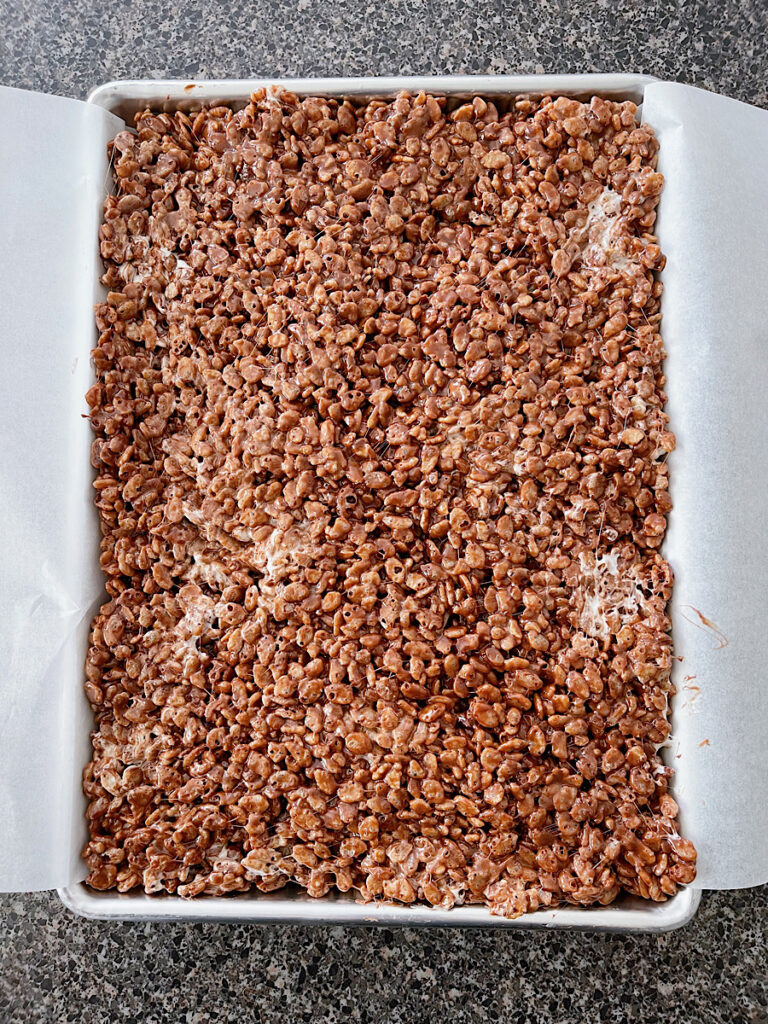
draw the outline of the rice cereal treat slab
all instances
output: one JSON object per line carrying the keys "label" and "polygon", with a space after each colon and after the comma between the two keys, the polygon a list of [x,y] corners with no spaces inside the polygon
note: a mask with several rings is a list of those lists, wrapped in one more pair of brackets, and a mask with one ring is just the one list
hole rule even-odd
{"label": "rice cereal treat slab", "polygon": [[695,875],[695,850],[676,830],[677,809],[659,752],[669,735],[671,570],[659,553],[671,504],[665,458],[674,445],[665,411],[658,272],[665,262],[652,230],[663,177],[655,171],[657,142],[630,102],[519,97],[502,108],[478,97],[452,110],[442,97],[401,95],[365,105],[261,90],[244,109],[210,108],[195,114],[142,112],[111,144],[116,188],[106,201],[100,237],[108,297],[97,309],[96,381],[88,395],[108,597],[93,622],[85,685],[96,717],[92,760],[85,772],[90,838],[85,850],[91,887],[195,895],[301,886],[314,896],[353,890],[363,900],[425,901],[442,908],[469,901],[513,917],[542,906],[608,904],[623,891],[661,901]]}

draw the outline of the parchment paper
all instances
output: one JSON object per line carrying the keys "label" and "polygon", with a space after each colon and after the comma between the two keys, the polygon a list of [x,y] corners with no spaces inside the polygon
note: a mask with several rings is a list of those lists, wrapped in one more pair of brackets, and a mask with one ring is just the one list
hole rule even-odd
{"label": "parchment paper", "polygon": [[97,551],[98,528],[92,504],[88,458],[90,440],[83,396],[89,385],[89,351],[94,342],[93,305],[97,266],[96,237],[107,170],[104,144],[123,124],[103,110],[77,101],[0,88],[0,344],[3,368],[0,377],[0,778],[0,888],[9,891],[54,888],[84,876],[78,853],[85,836],[80,776],[88,757],[90,713],[81,693],[89,617],[103,590]]}
{"label": "parchment paper", "polygon": [[669,459],[673,509],[664,551],[676,574],[672,610],[676,687],[669,762],[678,771],[673,787],[681,808],[681,829],[699,850],[697,885],[702,888],[741,888],[768,881],[768,631],[766,624],[768,553],[764,537],[768,506],[768,112],[686,86],[659,82],[646,87],[642,114],[660,139],[660,167],[666,178],[657,230],[667,259],[662,328],[667,351],[668,407],[678,446]]}
{"label": "parchment paper", "polygon": [[[673,618],[679,695],[675,702],[669,761],[677,770],[674,790],[682,807],[682,830],[699,847],[699,887],[745,887],[768,880],[768,793],[763,756],[768,747],[768,642],[763,621],[768,561],[762,534],[768,488],[768,422],[764,400],[768,353],[768,213],[765,200],[768,169],[768,113],[688,87],[660,83],[647,86],[642,112],[661,140],[661,168],[667,178],[657,231],[666,254],[664,317],[670,413],[679,448],[670,458],[673,509],[665,552],[676,572]],[[97,228],[107,180],[105,145],[123,123],[94,105],[0,88],[0,344],[4,358],[0,394],[0,626],[0,891],[29,890],[68,885],[84,876],[78,854],[85,836],[80,776],[88,757],[91,717],[81,688],[89,619],[102,594],[87,456],[90,440],[83,396],[89,385],[88,353],[93,341],[92,303],[100,267],[96,249]]]}

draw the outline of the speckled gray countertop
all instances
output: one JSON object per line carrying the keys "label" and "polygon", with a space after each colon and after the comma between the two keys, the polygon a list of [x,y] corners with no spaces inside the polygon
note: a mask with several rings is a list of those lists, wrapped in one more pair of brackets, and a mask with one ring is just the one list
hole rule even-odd
{"label": "speckled gray countertop", "polygon": [[[576,1024],[640,1021],[644,1024],[765,1024],[768,1020],[768,886],[748,892],[706,894],[696,919],[685,930],[660,936],[586,936],[574,933],[266,927],[205,924],[107,924],[76,919],[50,893],[0,897],[0,1024],[115,1024],[120,1021],[179,1024],[361,1021],[416,1024],[429,1021]],[[339,74],[567,72],[633,70],[701,85],[768,107],[767,0],[601,0],[587,4],[569,0],[514,2],[403,0],[365,4],[341,0],[178,0],[170,3],[159,0],[0,0],[0,83],[81,97],[95,84],[116,77],[228,77]]]}

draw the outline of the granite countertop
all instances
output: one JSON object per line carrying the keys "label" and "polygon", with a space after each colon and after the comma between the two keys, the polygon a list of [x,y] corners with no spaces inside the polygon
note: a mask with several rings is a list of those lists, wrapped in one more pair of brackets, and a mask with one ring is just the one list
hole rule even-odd
{"label": "granite countertop", "polygon": [[[682,931],[656,936],[592,936],[563,932],[359,929],[90,922],[73,917],[51,893],[0,897],[0,1024],[137,1022],[174,1024],[380,1021],[395,1024],[434,1021],[581,1024],[642,1019],[643,1024],[765,1024],[767,1017],[768,886],[747,891],[706,894],[696,919]],[[371,4],[317,0],[188,0],[184,3],[66,0],[0,0],[0,83],[83,98],[93,85],[117,77],[222,77],[408,73],[512,73],[629,70],[690,82],[768,107],[765,55],[768,15],[766,0],[603,0],[578,6],[571,1],[393,0]]]}

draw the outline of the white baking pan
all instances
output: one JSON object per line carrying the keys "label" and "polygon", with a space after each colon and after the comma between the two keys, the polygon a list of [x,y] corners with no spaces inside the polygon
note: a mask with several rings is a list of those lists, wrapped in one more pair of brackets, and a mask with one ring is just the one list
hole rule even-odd
{"label": "white baking pan", "polygon": [[[60,891],[61,898],[71,909],[91,917],[185,917],[305,923],[330,922],[350,924],[579,927],[619,930],[634,928],[664,930],[681,926],[695,913],[701,895],[693,890],[683,890],[663,904],[654,905],[629,897],[610,907],[592,909],[568,908],[543,911],[512,921],[492,916],[485,907],[456,907],[448,911],[419,906],[358,904],[352,897],[338,895],[314,901],[298,888],[288,897],[284,892],[198,899],[193,903],[177,898],[95,893],[82,883]],[[423,91],[460,97],[468,95],[509,96],[524,94],[566,93],[574,96],[595,94],[642,103],[643,87],[653,78],[633,75],[545,75],[541,76],[480,76],[361,78],[189,82],[177,81],[116,81],[98,87],[89,94],[89,101],[105,108],[130,123],[136,111],[150,105],[154,109],[175,109],[213,102],[245,104],[254,90],[265,85],[281,85],[296,93],[337,96],[391,96],[401,90]]]}

